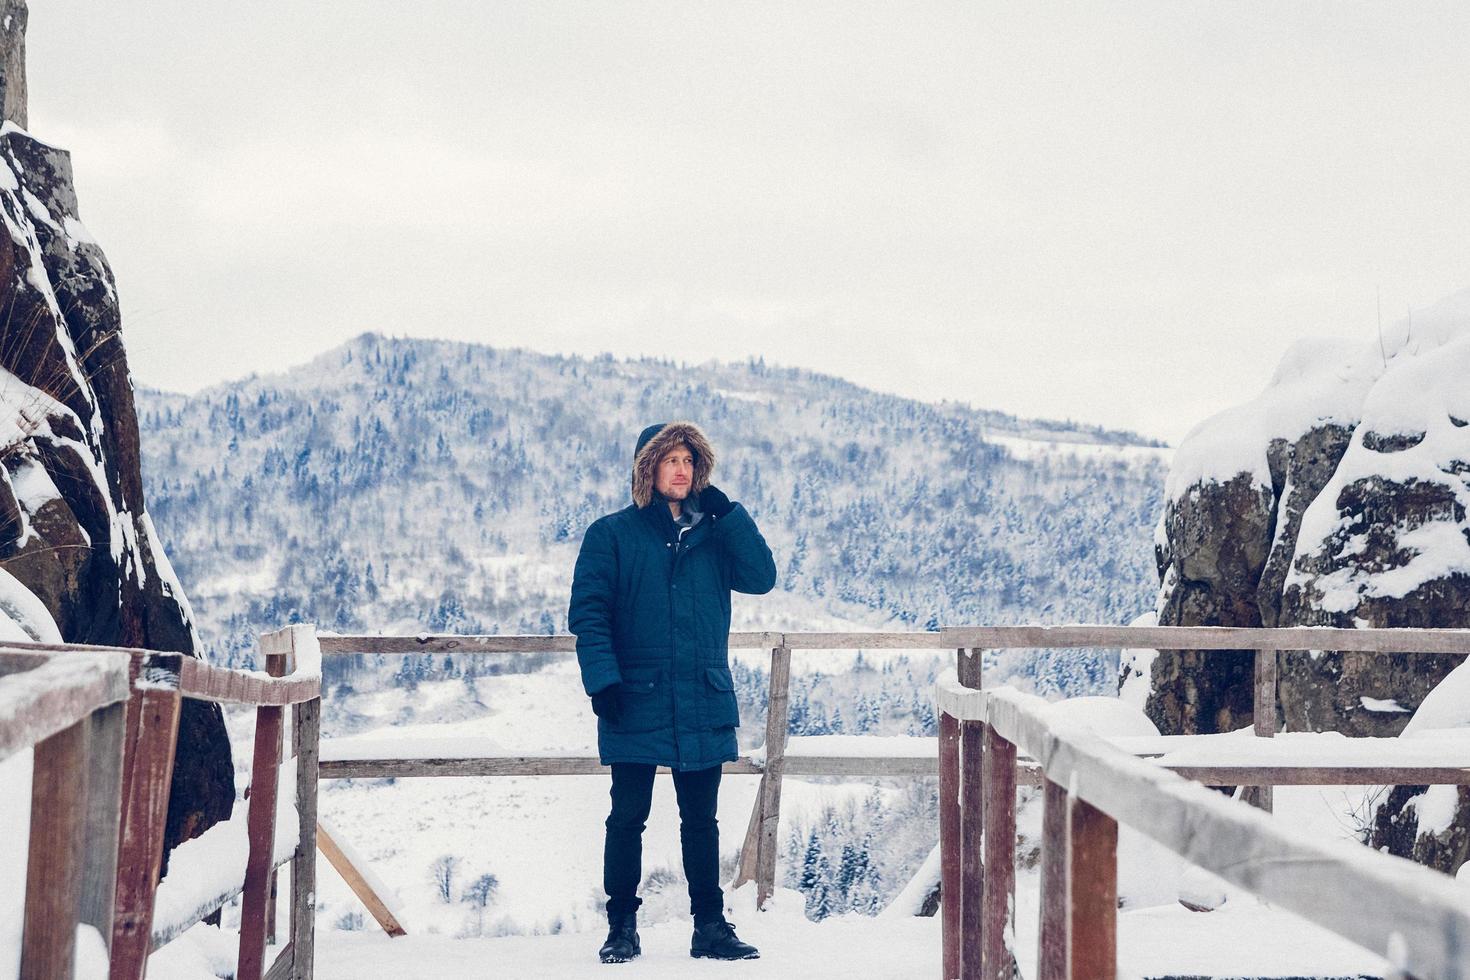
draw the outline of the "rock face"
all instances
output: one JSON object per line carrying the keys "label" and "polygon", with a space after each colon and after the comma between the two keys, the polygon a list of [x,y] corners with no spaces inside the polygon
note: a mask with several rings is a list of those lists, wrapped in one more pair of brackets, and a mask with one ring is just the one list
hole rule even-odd
{"label": "rock face", "polygon": [[[1470,393],[1470,291],[1462,292],[1390,330],[1380,344],[1304,343],[1290,350],[1264,393],[1197,426],[1178,448],[1155,541],[1161,584],[1157,613],[1161,625],[1396,627],[1457,627],[1470,625]],[[1449,655],[1378,656],[1325,651],[1283,652],[1279,668],[1280,721],[1288,731],[1337,730],[1353,736],[1396,736],[1463,658]],[[1251,724],[1252,656],[1246,652],[1221,657],[1165,650],[1151,660],[1146,711],[1168,733],[1226,731]],[[1465,858],[1470,834],[1470,804],[1451,788],[1400,787],[1385,795],[1377,815],[1372,843],[1453,872]]]}
{"label": "rock face", "polygon": [[[78,218],[69,154],[31,137],[11,119],[0,130],[0,217],[8,234],[0,246],[0,564],[44,603],[65,641],[123,645],[200,655],[189,606],[158,541],[143,499],[138,432],[115,285],[104,255]],[[228,817],[234,800],[233,768],[222,716],[216,705],[186,701],[180,725],[178,755],[166,834],[169,847]],[[23,100],[23,2],[0,3],[2,101],[9,116],[17,98]]]}

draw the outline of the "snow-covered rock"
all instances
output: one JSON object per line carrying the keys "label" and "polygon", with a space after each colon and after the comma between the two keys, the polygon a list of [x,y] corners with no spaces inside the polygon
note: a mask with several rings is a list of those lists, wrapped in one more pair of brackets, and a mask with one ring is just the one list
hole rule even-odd
{"label": "snow-covered rock", "polygon": [[[1393,627],[1470,626],[1470,389],[1470,290],[1462,291],[1363,342],[1310,342],[1292,347],[1263,393],[1198,425],[1177,451],[1155,544],[1160,573],[1159,622],[1170,625]],[[1283,652],[1278,670],[1281,719],[1290,731],[1337,731],[1356,736],[1392,736],[1443,714],[1463,715],[1450,698],[1432,694],[1462,659],[1451,655],[1379,656],[1323,651]],[[1251,724],[1252,654],[1166,652],[1151,662],[1147,712],[1167,733],[1227,731]],[[1400,787],[1379,812],[1373,839],[1378,845],[1454,871],[1470,849],[1470,805],[1459,790]]]}
{"label": "snow-covered rock", "polygon": [[[0,345],[0,559],[7,574],[0,582],[0,612],[28,638],[123,645],[198,654],[199,644],[189,607],[147,515],[140,464],[139,437],[115,283],[105,257],[79,217],[69,154],[25,132],[24,3],[0,1],[0,102],[6,115],[0,134],[0,300],[5,310]],[[189,700],[181,718],[178,756],[166,837],[171,846],[227,816],[234,799],[233,771],[221,713],[216,705]]]}

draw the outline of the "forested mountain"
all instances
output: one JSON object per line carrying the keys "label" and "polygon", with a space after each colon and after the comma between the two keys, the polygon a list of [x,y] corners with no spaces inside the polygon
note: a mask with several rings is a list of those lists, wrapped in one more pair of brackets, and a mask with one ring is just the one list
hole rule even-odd
{"label": "forested mountain", "polygon": [[[233,664],[250,655],[255,631],[302,619],[334,630],[544,632],[564,630],[571,565],[583,530],[596,516],[627,505],[632,442],[648,422],[690,417],[706,428],[720,456],[713,480],[752,511],[774,549],[780,574],[776,594],[736,603],[737,626],[796,630],[851,626],[919,628],[984,621],[1125,622],[1154,603],[1152,528],[1161,506],[1164,450],[1133,435],[879,394],[829,376],[753,362],[688,366],[661,359],[582,358],[367,334],[283,374],[251,378],[186,396],[143,389],[138,396],[150,509],[215,658]],[[1111,668],[1085,654],[1009,664],[1044,690],[1088,691],[1111,682]]]}

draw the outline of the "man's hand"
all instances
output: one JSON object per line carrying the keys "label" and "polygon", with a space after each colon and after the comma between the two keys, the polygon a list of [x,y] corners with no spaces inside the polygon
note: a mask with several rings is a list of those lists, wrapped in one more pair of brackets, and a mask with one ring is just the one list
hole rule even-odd
{"label": "man's hand", "polygon": [[727,515],[732,508],[732,504],[727,495],[716,487],[712,485],[705,488],[700,494],[700,509],[716,518],[721,518]]}
{"label": "man's hand", "polygon": [[591,694],[591,700],[594,714],[614,725],[621,721],[622,711],[621,684],[615,684]]}

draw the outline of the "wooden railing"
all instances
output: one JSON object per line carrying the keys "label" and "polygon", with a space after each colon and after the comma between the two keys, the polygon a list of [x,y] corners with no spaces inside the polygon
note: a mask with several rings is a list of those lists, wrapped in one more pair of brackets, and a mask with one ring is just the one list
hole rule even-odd
{"label": "wooden railing", "polygon": [[1109,980],[1116,976],[1117,834],[1120,821],[1216,875],[1388,959],[1395,968],[1425,980],[1470,975],[1470,913],[1461,887],[1442,874],[1371,850],[1348,851],[1307,838],[1262,812],[1205,789],[1206,785],[1369,784],[1470,784],[1470,755],[1454,745],[1427,761],[1424,750],[1408,755],[1339,738],[1305,765],[1286,758],[1266,767],[1238,757],[1231,764],[1170,767],[1141,759],[1086,729],[1060,722],[1056,706],[1010,689],[981,690],[978,650],[1014,647],[1104,647],[1258,651],[1255,699],[1258,735],[1274,734],[1276,650],[1344,650],[1371,653],[1470,653],[1470,630],[1370,630],[1067,626],[966,628],[944,631],[960,650],[958,670],[935,685],[940,724],[940,815],[942,895],[959,897],[942,903],[943,975],[947,978],[1010,977],[1016,951],[1005,946],[1013,931],[1016,788],[1019,772],[1038,777],[1044,788],[1038,976],[1043,980]]}
{"label": "wooden railing", "polygon": [[[730,649],[771,651],[764,758],[756,759],[747,755],[722,767],[725,773],[761,776],[733,887],[755,880],[758,906],[764,907],[774,890],[782,780],[785,775],[822,776],[897,776],[934,775],[936,759],[876,754],[862,757],[787,755],[791,653],[857,649],[941,649],[950,645],[939,631],[916,632],[734,632],[729,635]],[[596,756],[485,755],[448,757],[389,755],[372,758],[332,758],[329,741],[327,756],[320,763],[321,778],[540,775],[592,775],[606,772]],[[422,635],[416,636],[320,635],[318,639],[323,656],[358,654],[400,655],[449,652],[457,657],[576,652],[576,637],[561,635]],[[387,916],[388,904],[346,856],[338,852],[331,860],[382,927],[391,934],[402,934],[401,924]]]}
{"label": "wooden railing", "polygon": [[[312,649],[312,668],[298,676],[283,676],[297,639],[310,640],[310,628],[295,627],[261,637],[269,674],[224,670],[181,654],[79,645],[11,644],[0,647],[0,757],[35,744],[22,977],[72,977],[77,922],[95,926],[108,947],[111,980],[141,980],[150,953],[243,891],[237,979],[311,978],[314,937],[316,758],[319,738],[320,678]],[[186,921],[170,923],[164,934],[155,929],[154,915],[181,706],[184,698],[257,707],[255,750],[246,829],[249,845],[244,882],[221,895],[206,897]],[[295,706],[295,793],[300,825],[293,861],[291,938],[268,970],[264,961],[275,862],[272,855],[284,707]],[[219,824],[205,834],[229,830]]]}
{"label": "wooden railing", "polygon": [[26,893],[20,966],[21,977],[72,977],[79,922],[96,929],[105,942],[111,936],[123,781],[124,713],[129,694],[129,657],[123,653],[105,655],[21,652],[0,647],[0,759],[34,746]]}

